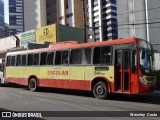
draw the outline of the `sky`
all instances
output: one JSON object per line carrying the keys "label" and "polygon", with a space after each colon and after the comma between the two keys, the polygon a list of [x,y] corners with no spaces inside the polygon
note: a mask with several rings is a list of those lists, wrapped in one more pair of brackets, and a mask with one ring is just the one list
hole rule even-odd
{"label": "sky", "polygon": [[8,0],[3,0],[4,2],[5,14],[5,22],[8,23],[9,23],[9,16],[8,7],[9,9],[8,4]]}

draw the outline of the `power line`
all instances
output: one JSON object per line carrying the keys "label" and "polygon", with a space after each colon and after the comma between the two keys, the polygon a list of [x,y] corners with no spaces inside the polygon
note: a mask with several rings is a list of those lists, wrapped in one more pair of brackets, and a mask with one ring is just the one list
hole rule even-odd
{"label": "power line", "polygon": [[[147,27],[137,27],[139,28],[135,28],[133,29],[138,29],[147,28]],[[158,29],[159,28],[160,30],[160,26],[156,27],[149,27],[150,28],[157,28]],[[129,28],[117,28],[120,29],[131,29]]]}
{"label": "power line", "polygon": [[[132,22],[134,21],[121,21],[119,22],[118,20],[118,23],[123,23],[128,22],[126,23]],[[160,18],[153,18],[149,19],[145,19],[146,20],[153,20],[160,19]],[[144,21],[144,19],[143,20],[135,20],[135,22],[138,21]]]}
{"label": "power line", "polygon": [[148,10],[152,10],[159,9],[160,7],[159,5],[158,7],[146,9],[134,11],[125,13],[120,13],[116,15],[122,15],[132,13],[140,12]]}
{"label": "power line", "polygon": [[[139,25],[152,24],[159,24],[160,22],[151,22],[149,23],[143,23],[131,24],[122,24],[115,26],[115,28],[119,26],[134,25],[132,26],[136,25],[134,26]],[[99,26],[93,27],[87,26],[88,28],[95,29],[96,28],[108,26],[106,23],[104,24],[102,25],[104,26]],[[117,30],[119,29],[118,27]],[[113,26],[112,28],[114,28]],[[128,27],[127,29],[129,29]]]}
{"label": "power line", "polygon": [[152,22],[148,23],[144,22],[146,23],[141,23],[129,24],[121,24],[116,26],[130,25],[137,25],[150,24],[155,24],[160,23],[160,22]]}

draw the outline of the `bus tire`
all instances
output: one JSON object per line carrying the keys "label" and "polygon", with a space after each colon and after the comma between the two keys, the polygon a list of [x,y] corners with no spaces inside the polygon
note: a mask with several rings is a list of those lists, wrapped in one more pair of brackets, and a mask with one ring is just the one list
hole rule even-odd
{"label": "bus tire", "polygon": [[37,91],[38,90],[37,81],[35,78],[31,78],[29,81],[28,88],[29,86],[29,90],[33,91]]}
{"label": "bus tire", "polygon": [[94,96],[99,99],[103,99],[107,98],[108,94],[108,88],[107,84],[101,81],[97,82],[94,86],[93,91]]}

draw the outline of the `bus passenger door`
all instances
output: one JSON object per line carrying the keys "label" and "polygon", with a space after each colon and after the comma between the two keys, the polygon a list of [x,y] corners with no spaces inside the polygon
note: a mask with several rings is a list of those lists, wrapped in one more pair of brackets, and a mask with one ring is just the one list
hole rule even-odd
{"label": "bus passenger door", "polygon": [[128,50],[116,50],[115,53],[115,82],[114,80],[115,84],[115,93],[130,93],[130,86],[131,74],[130,59],[130,51]]}

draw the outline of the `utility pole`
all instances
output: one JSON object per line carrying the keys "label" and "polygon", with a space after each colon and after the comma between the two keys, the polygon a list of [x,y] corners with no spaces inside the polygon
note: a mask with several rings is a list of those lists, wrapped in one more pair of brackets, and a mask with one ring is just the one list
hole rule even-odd
{"label": "utility pole", "polygon": [[59,31],[60,17],[60,1],[58,0],[56,2],[57,9],[56,7],[57,11],[56,15],[57,13],[57,18],[56,31],[56,41],[59,42]]}
{"label": "utility pole", "polygon": [[87,36],[86,31],[87,33],[86,24],[86,0],[82,0],[82,5],[83,15],[84,29],[83,28],[84,36],[84,41],[85,43],[89,40],[87,40]]}
{"label": "utility pole", "polygon": [[147,40],[149,43],[149,23],[148,25],[149,21],[148,18],[149,20],[148,15],[148,2],[149,1],[145,0],[145,7],[146,11],[145,9],[146,17],[146,24],[147,22],[146,26],[147,30],[146,28],[147,36]]}

